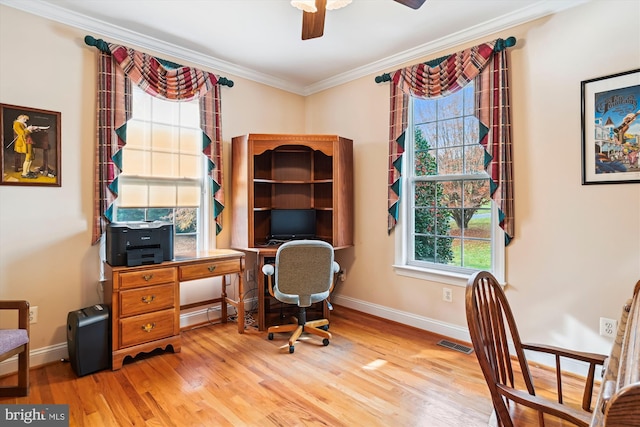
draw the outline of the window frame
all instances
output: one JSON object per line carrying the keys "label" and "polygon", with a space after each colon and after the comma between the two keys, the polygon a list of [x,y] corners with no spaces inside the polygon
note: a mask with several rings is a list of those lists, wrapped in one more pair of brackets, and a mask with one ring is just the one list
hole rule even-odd
{"label": "window frame", "polygon": [[[207,159],[204,153],[200,152],[199,156],[200,172],[200,176],[196,178],[175,177],[144,176],[122,173],[119,175],[118,186],[118,191],[121,195],[121,190],[120,185],[124,183],[139,183],[147,185],[160,184],[173,184],[173,186],[178,186],[182,183],[198,183],[199,191],[199,202],[198,206],[162,206],[128,207],[121,207],[119,203],[120,197],[115,200],[114,207],[113,217],[118,219],[118,209],[167,209],[190,208],[197,208],[197,219],[196,246],[195,250],[198,252],[210,250],[215,248],[215,239],[210,239],[210,234],[213,226],[210,222],[214,221],[210,214],[213,208],[212,206],[213,202],[211,192],[211,186],[207,184],[208,175],[207,172],[208,168]],[[175,217],[173,221],[174,227],[174,256],[182,255],[175,251],[175,246],[176,238],[178,234],[175,225]],[[143,92],[145,96],[154,97],[138,88],[137,89]],[[151,120],[152,123],[167,125],[165,122],[154,122]],[[122,221],[123,224],[129,221]],[[175,127],[172,123],[170,127]]]}
{"label": "window frame", "polygon": [[[422,262],[418,265],[410,260],[413,241],[411,237],[413,220],[411,213],[413,196],[412,184],[420,180],[414,180],[414,174],[410,168],[414,161],[414,119],[413,96],[409,102],[407,118],[407,128],[405,132],[405,149],[403,155],[401,178],[401,196],[399,204],[399,220],[395,227],[395,258],[393,267],[395,272],[399,275],[456,286],[466,287],[469,278],[478,270],[462,267],[458,267]],[[505,246],[504,231],[500,228],[498,219],[499,215],[497,204],[492,199],[491,204],[492,224],[491,231],[492,265],[491,272],[500,283],[504,283],[505,273]],[[477,175],[461,175],[460,178],[477,178]]]}

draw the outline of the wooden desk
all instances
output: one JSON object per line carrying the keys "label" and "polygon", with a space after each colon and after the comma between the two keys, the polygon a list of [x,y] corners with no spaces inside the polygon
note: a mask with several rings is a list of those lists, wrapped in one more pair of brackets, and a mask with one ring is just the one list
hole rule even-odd
{"label": "wooden desk", "polygon": [[[132,267],[115,267],[105,264],[105,275],[106,281],[104,289],[105,303],[110,306],[112,354],[112,370],[120,369],[126,356],[134,357],[140,353],[171,346],[174,352],[181,352],[180,321],[180,310],[220,302],[222,322],[227,322],[227,303],[235,307],[238,315],[238,333],[244,333],[244,308],[243,293],[244,253],[226,249],[220,249],[157,264]],[[180,306],[180,282],[217,276],[222,276],[222,288],[221,297],[196,303]],[[238,274],[238,300],[227,298],[225,276],[228,274]]]}

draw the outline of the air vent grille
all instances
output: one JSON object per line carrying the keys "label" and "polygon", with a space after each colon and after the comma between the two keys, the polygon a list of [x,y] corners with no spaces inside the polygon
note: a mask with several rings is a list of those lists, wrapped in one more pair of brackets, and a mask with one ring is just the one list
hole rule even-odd
{"label": "air vent grille", "polygon": [[473,353],[473,349],[467,346],[466,346],[446,340],[440,340],[437,344],[444,347],[448,348],[467,354]]}

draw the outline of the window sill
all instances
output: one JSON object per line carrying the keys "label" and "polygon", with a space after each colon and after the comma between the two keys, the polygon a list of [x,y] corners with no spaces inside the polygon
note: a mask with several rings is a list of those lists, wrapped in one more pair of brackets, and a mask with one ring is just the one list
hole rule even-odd
{"label": "window sill", "polygon": [[[398,275],[445,284],[455,286],[466,287],[468,281],[472,274],[457,273],[448,271],[422,268],[406,265],[400,265],[394,264],[393,267],[395,271]],[[504,287],[506,284],[500,281],[501,286]]]}

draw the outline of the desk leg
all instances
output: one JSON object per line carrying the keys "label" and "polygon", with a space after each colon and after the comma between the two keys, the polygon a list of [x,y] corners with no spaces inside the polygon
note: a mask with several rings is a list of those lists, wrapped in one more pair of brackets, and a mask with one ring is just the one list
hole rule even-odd
{"label": "desk leg", "polygon": [[244,333],[245,327],[245,316],[244,293],[244,286],[243,282],[244,272],[244,257],[241,262],[242,262],[242,266],[241,270],[238,275],[238,297],[237,302],[236,309],[238,316],[238,333]]}
{"label": "desk leg", "polygon": [[226,291],[226,275],[222,275],[221,308],[222,323],[227,323],[227,304],[233,305],[236,309],[237,314],[238,332],[240,334],[244,333],[245,327],[245,319],[244,294],[244,286],[243,282],[244,270],[244,257],[241,262],[242,263],[240,271],[238,273],[238,297],[235,301],[228,297]]}
{"label": "desk leg", "polygon": [[228,321],[228,314],[227,305],[229,298],[227,297],[226,288],[226,275],[221,276],[221,287],[222,285],[221,294],[221,323],[227,323]]}
{"label": "desk leg", "polygon": [[256,273],[256,276],[258,288],[258,327],[259,331],[266,331],[265,305],[265,279],[262,270],[264,266],[265,262],[265,258],[264,254],[259,254],[258,257],[259,269]]}

